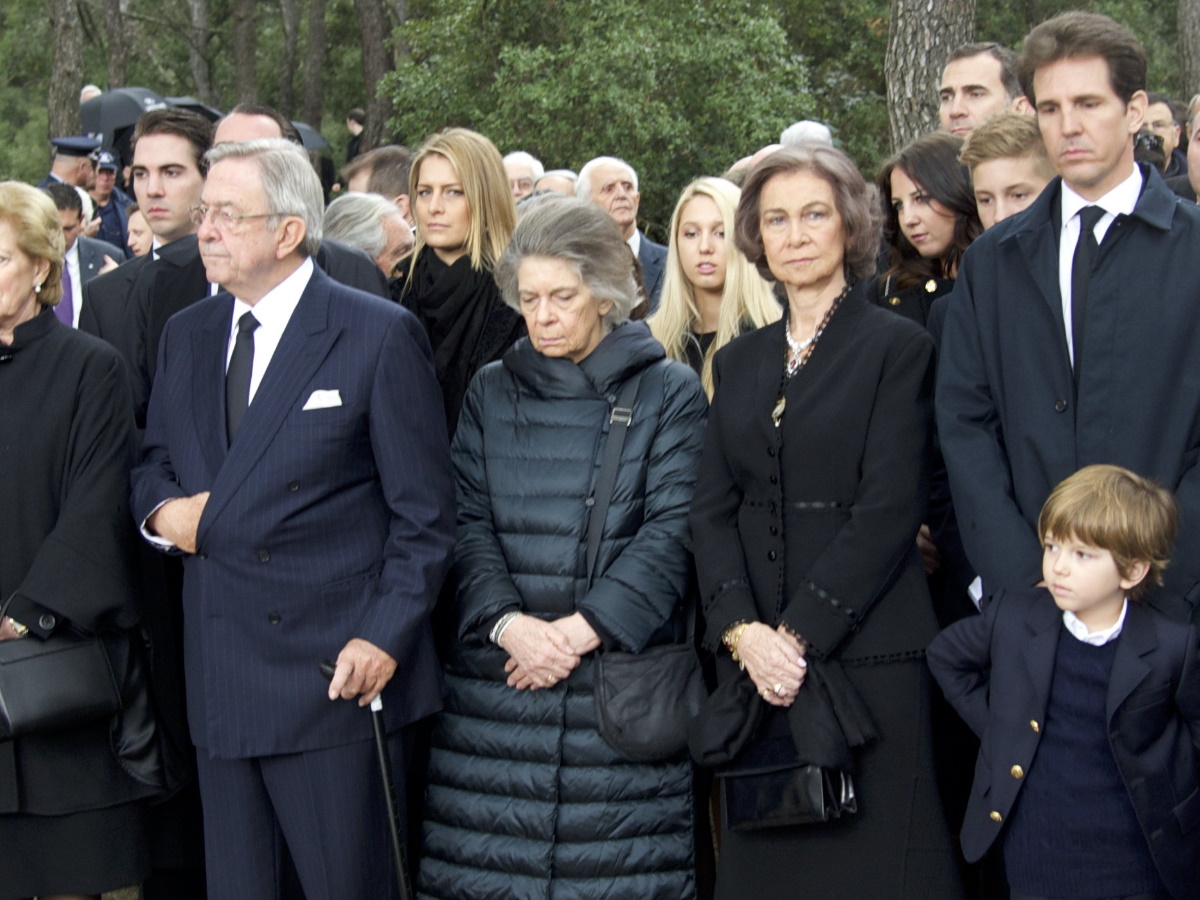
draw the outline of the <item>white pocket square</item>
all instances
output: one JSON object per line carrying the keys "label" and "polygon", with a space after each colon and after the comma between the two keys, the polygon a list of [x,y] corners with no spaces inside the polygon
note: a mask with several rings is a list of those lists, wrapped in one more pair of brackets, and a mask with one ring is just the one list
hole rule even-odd
{"label": "white pocket square", "polygon": [[338,407],[342,405],[342,401],[339,390],[333,389],[331,390],[315,390],[308,399],[302,409],[304,411]]}

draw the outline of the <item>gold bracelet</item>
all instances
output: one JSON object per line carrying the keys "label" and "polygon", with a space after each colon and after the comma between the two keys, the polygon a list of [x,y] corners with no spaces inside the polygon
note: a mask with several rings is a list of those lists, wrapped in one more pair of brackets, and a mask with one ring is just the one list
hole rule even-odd
{"label": "gold bracelet", "polygon": [[25,637],[28,633],[28,627],[23,625],[10,617],[7,617],[10,624],[17,638]]}
{"label": "gold bracelet", "polygon": [[730,652],[733,660],[738,663],[740,669],[744,671],[745,665],[738,652],[738,648],[742,635],[751,623],[746,621],[739,621],[730,626],[723,635],[722,642]]}

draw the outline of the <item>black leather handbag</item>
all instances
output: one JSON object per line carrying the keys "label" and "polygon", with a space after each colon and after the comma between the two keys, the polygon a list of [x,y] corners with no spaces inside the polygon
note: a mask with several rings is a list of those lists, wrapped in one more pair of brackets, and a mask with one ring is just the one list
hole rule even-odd
{"label": "black leather handbag", "polygon": [[109,657],[99,637],[86,637],[65,629],[44,640],[32,636],[0,642],[0,741],[29,734],[51,732],[110,717],[120,710],[121,701]]}
{"label": "black leather handbag", "polygon": [[752,831],[827,822],[858,811],[853,781],[849,772],[812,764],[800,763],[790,738],[784,737],[755,743],[746,749],[735,766],[716,772],[721,783],[724,820],[731,831]]}
{"label": "black leather handbag", "polygon": [[[686,643],[649,648],[640,653],[605,651],[597,653],[593,686],[599,733],[606,743],[627,760],[638,762],[658,762],[677,756],[687,748],[687,723],[698,711],[706,693],[698,658],[693,647],[694,612],[690,612]],[[617,470],[640,379],[640,373],[626,381],[610,414],[610,429],[593,496],[587,531],[587,568],[589,589],[594,578],[603,528],[615,484]]]}

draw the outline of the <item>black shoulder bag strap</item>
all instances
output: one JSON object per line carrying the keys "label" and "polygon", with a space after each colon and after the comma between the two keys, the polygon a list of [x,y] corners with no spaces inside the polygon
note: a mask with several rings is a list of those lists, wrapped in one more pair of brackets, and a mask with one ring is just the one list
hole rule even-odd
{"label": "black shoulder bag strap", "polygon": [[594,579],[604,525],[615,485],[619,463],[628,428],[632,421],[634,404],[642,373],[638,372],[625,382],[610,413],[610,428],[594,491],[588,502],[590,509],[587,531],[586,548],[587,585],[589,590]]}

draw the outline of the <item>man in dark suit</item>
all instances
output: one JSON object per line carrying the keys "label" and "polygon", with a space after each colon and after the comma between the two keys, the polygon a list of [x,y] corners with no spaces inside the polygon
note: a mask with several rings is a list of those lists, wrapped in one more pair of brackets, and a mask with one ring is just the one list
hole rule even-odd
{"label": "man in dark suit", "polygon": [[1196,349],[1200,312],[1190,261],[1200,246],[1200,208],[1178,201],[1155,170],[1135,164],[1132,144],[1146,111],[1145,54],[1133,34],[1106,17],[1072,11],[1037,26],[1025,40],[1017,69],[1023,88],[1035,107],[1044,143],[1060,174],[1028,209],[988,230],[967,250],[947,309],[936,391],[939,436],[965,546],[985,592],[1034,586],[1041,578],[1041,536],[1036,533],[1036,517],[1053,486],[1084,465],[1118,463],[1175,491],[1182,515],[1175,562],[1149,602],[1172,618],[1187,621],[1200,598],[1200,359]]}
{"label": "man in dark suit", "polygon": [[50,196],[59,212],[64,239],[64,255],[62,281],[63,294],[60,302],[54,309],[60,321],[77,328],[84,302],[84,286],[102,272],[114,270],[125,255],[120,249],[106,242],[86,237],[83,233],[84,223],[82,205],[77,191],[70,185],[55,183],[43,189]]}
{"label": "man in dark suit", "polygon": [[[170,250],[162,250],[160,260],[147,264],[139,274],[129,294],[119,345],[130,365],[135,403],[135,417],[139,427],[144,427],[146,406],[156,370],[159,340],[166,322],[171,316],[213,292],[213,286],[207,278],[195,238],[191,236],[179,240]],[[237,107],[219,122],[212,135],[213,145],[264,138],[286,138],[300,146],[300,139],[291,123],[270,107]],[[323,242],[314,257],[318,267],[337,281],[385,297],[389,296],[386,279],[370,257],[360,251],[331,242]]]}
{"label": "man in dark suit", "polygon": [[650,241],[637,226],[637,214],[640,201],[637,173],[627,162],[614,157],[598,157],[586,163],[580,171],[576,185],[576,196],[592,202],[604,209],[622,230],[622,235],[638,260],[647,297],[650,313],[656,309],[660,298],[667,251],[665,246]]}
{"label": "man in dark suit", "polygon": [[79,323],[79,328],[118,346],[132,288],[144,268],[163,255],[165,248],[195,233],[189,210],[198,203],[204,179],[200,160],[211,145],[213,127],[207,118],[180,108],[148,111],[139,119],[132,136],[132,184],[141,210],[154,236],[151,253],[128,261],[84,286],[84,306]]}
{"label": "man in dark suit", "polygon": [[[289,852],[308,900],[395,897],[385,806],[376,773],[367,703],[382,694],[394,761],[401,762],[398,729],[436,711],[441,701],[429,618],[453,545],[454,505],[445,423],[429,345],[417,320],[394,304],[337,284],[314,265],[324,205],[319,181],[301,148],[277,139],[213,147],[200,212],[199,246],[210,281],[227,289],[177,314],[164,330],[142,461],[134,474],[133,510],[149,540],[184,556],[185,652],[189,720],[198,752],[210,899],[264,897],[281,890],[280,850]],[[327,686],[316,666],[325,658],[336,659],[336,674]]]}

